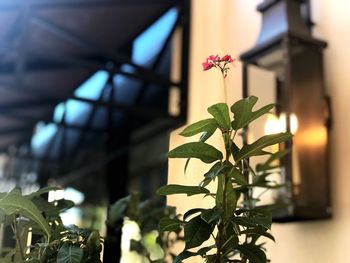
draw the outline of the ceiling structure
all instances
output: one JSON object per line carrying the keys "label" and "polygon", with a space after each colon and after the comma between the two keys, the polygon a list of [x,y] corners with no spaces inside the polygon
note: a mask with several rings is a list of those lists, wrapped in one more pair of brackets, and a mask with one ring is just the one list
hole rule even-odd
{"label": "ceiling structure", "polygon": [[[133,128],[162,119],[168,128],[177,125],[184,120],[186,113],[186,60],[182,60],[181,80],[176,82],[170,79],[170,66],[172,37],[177,28],[189,22],[183,16],[184,0],[54,0],[1,0],[0,5],[0,152],[24,156],[30,161],[61,161],[66,157],[77,156],[84,145],[90,145],[102,140],[104,135],[123,128],[127,119],[129,127]],[[180,114],[174,117],[168,113],[169,102],[168,100],[170,87],[177,87],[181,92]],[[183,36],[183,59],[187,52]],[[107,163],[116,154],[108,157]]]}

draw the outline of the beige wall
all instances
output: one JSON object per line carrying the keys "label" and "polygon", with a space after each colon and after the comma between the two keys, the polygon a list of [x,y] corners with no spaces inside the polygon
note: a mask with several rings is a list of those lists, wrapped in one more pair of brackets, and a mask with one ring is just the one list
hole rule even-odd
{"label": "beige wall", "polygon": [[[329,42],[325,55],[325,68],[327,88],[333,103],[334,124],[331,136],[331,174],[333,209],[334,218],[328,221],[274,225],[273,232],[277,240],[276,244],[268,243],[268,254],[273,263],[323,263],[346,262],[350,261],[350,175],[349,171],[350,127],[349,117],[350,107],[350,14],[350,0],[313,0],[313,17],[316,23],[315,35]],[[193,122],[206,116],[206,107],[224,98],[220,86],[220,75],[215,72],[202,72],[201,63],[208,54],[222,54],[229,53],[236,57],[242,52],[252,47],[258,35],[260,23],[260,15],[254,10],[259,0],[193,0],[193,16],[191,57],[190,98],[189,121]],[[195,161],[192,162],[187,174],[183,176],[183,161],[170,161],[170,168],[169,183],[196,184],[201,177],[205,168]],[[241,94],[241,74],[239,63],[232,69],[226,82],[229,88],[229,103],[240,98]],[[195,199],[191,202],[171,197],[168,202],[178,205],[180,212],[194,205],[208,205],[207,201],[200,199]],[[174,132],[170,144],[171,148],[186,141]]]}

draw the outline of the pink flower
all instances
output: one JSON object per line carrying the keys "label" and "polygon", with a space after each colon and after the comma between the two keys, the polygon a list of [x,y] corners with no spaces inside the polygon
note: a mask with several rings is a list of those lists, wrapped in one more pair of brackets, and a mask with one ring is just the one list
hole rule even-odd
{"label": "pink flower", "polygon": [[227,73],[229,69],[228,65],[229,63],[233,63],[235,61],[230,55],[226,54],[221,58],[217,55],[210,55],[206,60],[203,64],[202,62],[203,70],[205,71],[209,70],[214,67],[220,70],[224,78],[227,76]]}
{"label": "pink flower", "polygon": [[202,63],[203,67],[204,72],[205,71],[210,69],[215,65],[211,62],[208,62],[208,59],[206,62]]}
{"label": "pink flower", "polygon": [[235,61],[235,59],[232,59],[230,55],[226,54],[225,56],[220,59],[220,61],[225,61],[223,62],[231,63]]}
{"label": "pink flower", "polygon": [[221,58],[217,55],[213,56],[215,55],[211,55],[207,58],[207,62],[209,60],[213,61],[213,62],[221,60],[219,59]]}

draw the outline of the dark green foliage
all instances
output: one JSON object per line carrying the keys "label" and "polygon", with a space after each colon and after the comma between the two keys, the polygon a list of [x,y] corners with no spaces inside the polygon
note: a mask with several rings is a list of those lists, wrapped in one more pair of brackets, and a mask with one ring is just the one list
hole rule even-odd
{"label": "dark green foliage", "polygon": [[[14,237],[16,245],[6,254],[0,258],[0,262],[26,262],[39,263],[43,262],[48,263],[63,263],[67,262],[82,263],[96,263],[100,262],[100,254],[102,250],[102,239],[97,231],[86,229],[81,229],[75,226],[64,227],[60,217],[60,213],[70,208],[75,204],[67,200],[59,200],[53,203],[45,200],[41,195],[46,193],[51,190],[56,190],[56,188],[44,188],[29,195],[23,195],[19,189],[15,189],[7,193],[0,193],[0,215],[1,223],[5,225],[11,225],[14,233]],[[32,244],[29,248],[23,246],[23,238],[27,235],[22,235],[31,229],[32,233],[42,238]],[[27,253],[28,249],[31,252]]]}
{"label": "dark green foliage", "polygon": [[157,194],[162,195],[182,194],[187,194],[187,196],[195,195],[200,194],[207,194],[211,192],[207,189],[203,187],[197,186],[187,186],[170,184],[162,187],[157,190]]}
{"label": "dark green foliage", "polygon": [[[204,258],[206,262],[219,263],[229,262],[254,263],[264,263],[268,262],[262,245],[258,243],[261,237],[265,237],[274,241],[273,237],[269,232],[272,222],[272,216],[269,207],[261,207],[257,206],[259,199],[253,197],[253,189],[256,187],[269,189],[281,186],[269,179],[272,169],[275,173],[279,165],[274,162],[289,153],[285,150],[275,153],[270,153],[265,150],[266,147],[276,144],[284,143],[292,138],[291,133],[282,133],[264,136],[252,143],[238,147],[235,141],[239,131],[264,114],[268,113],[275,106],[271,104],[254,111],[253,108],[258,99],[252,95],[235,103],[231,108],[233,119],[231,120],[227,104],[222,103],[216,104],[208,108],[208,112],[212,115],[214,119],[207,119],[188,126],[181,134],[186,137],[202,133],[206,141],[217,129],[221,130],[223,142],[225,146],[222,153],[212,146],[201,141],[183,144],[168,153],[169,158],[187,158],[186,168],[190,158],[196,158],[206,163],[214,163],[204,175],[204,179],[196,186],[168,185],[161,187],[157,193],[162,195],[179,194],[184,194],[188,196],[196,194],[203,194],[215,198],[215,206],[209,209],[199,208],[194,207],[185,213],[182,221],[178,219],[162,219],[160,226],[162,230],[170,231],[177,231],[183,226],[185,237],[185,250],[176,257],[174,262],[178,263],[190,257],[197,256]],[[262,155],[269,155],[268,161],[258,165],[255,171],[249,164],[249,159]],[[216,192],[211,192],[205,187],[214,182],[216,186]],[[195,250],[209,239],[213,245]]]}

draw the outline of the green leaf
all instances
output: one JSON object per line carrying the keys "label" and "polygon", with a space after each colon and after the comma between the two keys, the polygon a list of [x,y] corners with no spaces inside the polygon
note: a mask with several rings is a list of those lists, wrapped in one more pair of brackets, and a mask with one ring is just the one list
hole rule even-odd
{"label": "green leaf", "polygon": [[236,247],[237,251],[238,250],[248,258],[250,263],[266,263],[267,261],[266,255],[265,253],[259,246],[251,244],[243,244]]}
{"label": "green leaf", "polygon": [[65,243],[59,250],[57,256],[57,263],[80,263],[82,262],[83,254],[83,249],[78,246],[73,245],[71,244]]}
{"label": "green leaf", "polygon": [[207,131],[203,132],[203,134],[201,136],[199,141],[202,142],[204,142],[212,136],[215,132],[217,128],[217,124],[214,126],[207,127]]}
{"label": "green leaf", "polygon": [[159,195],[163,195],[182,194],[187,194],[187,196],[189,196],[199,194],[207,194],[211,192],[207,189],[203,187],[197,186],[186,186],[182,185],[168,184],[170,185],[166,185],[159,188],[156,193]]}
{"label": "green leaf", "polygon": [[260,215],[250,216],[249,217],[245,216],[239,217],[235,217],[234,220],[237,224],[248,227],[252,227],[261,226],[267,229],[270,229],[272,224],[272,220],[271,216],[268,216],[261,214]]}
{"label": "green leaf", "polygon": [[197,254],[202,256],[204,255],[214,248],[216,248],[216,245],[210,245],[212,246],[204,247],[203,247],[197,251]]}
{"label": "green leaf", "polygon": [[183,220],[185,220],[192,215],[203,211],[206,209],[200,208],[193,208],[195,209],[191,209],[186,212],[183,217]]}
{"label": "green leaf", "polygon": [[233,158],[236,162],[237,158],[238,155],[240,150],[238,146],[232,141],[231,142],[231,151]]}
{"label": "green leaf", "polygon": [[[237,246],[239,242],[238,233],[239,235],[239,231],[236,233],[233,225],[231,221],[227,227],[226,226],[225,233],[225,241],[223,245],[222,246],[225,252],[226,251],[232,251],[232,249]],[[239,228],[236,224],[236,226],[238,229],[239,230]]]}
{"label": "green leaf", "polygon": [[185,175],[190,161],[190,159],[189,157],[186,161],[184,168],[184,173]]}
{"label": "green leaf", "polygon": [[258,98],[254,96],[250,96],[250,97],[245,98],[236,102],[236,103],[231,106],[231,112],[234,113],[234,119],[232,123],[232,127],[234,130],[238,130],[245,127],[246,126],[250,123],[264,114],[268,113],[274,106],[274,104],[271,104],[267,105],[256,111],[251,111],[258,100]]}
{"label": "green leaf", "polygon": [[218,177],[217,189],[216,193],[216,197],[215,202],[216,200],[216,206],[222,208],[223,200],[224,180],[224,175],[220,174]]}
{"label": "green leaf", "polygon": [[206,178],[211,178],[209,179],[214,180],[226,167],[225,165],[220,162],[218,162],[214,164],[207,173],[204,174],[205,179]]}
{"label": "green leaf", "polygon": [[188,137],[193,136],[199,133],[211,131],[214,129],[214,131],[218,128],[217,121],[216,123],[215,119],[211,118],[212,119],[207,119],[199,121],[188,126],[179,134],[185,137]]}
{"label": "green leaf", "polygon": [[259,186],[264,187],[262,186],[269,185],[267,184],[271,181],[268,181],[267,178],[268,176],[272,174],[270,173],[263,173],[265,174],[258,175],[253,178],[252,186]]}
{"label": "green leaf", "polygon": [[182,252],[177,256],[176,256],[173,262],[174,263],[179,263],[183,262],[183,260],[194,256],[198,256],[196,255],[198,254],[193,252],[187,251],[186,250]]}
{"label": "green leaf", "polygon": [[159,223],[159,227],[160,231],[164,232],[165,231],[174,231],[176,232],[180,230],[180,226],[182,225],[182,221],[176,218],[174,218],[164,217],[160,219]]}
{"label": "green leaf", "polygon": [[237,203],[237,199],[236,194],[232,186],[232,182],[231,179],[228,179],[226,184],[225,199],[224,217],[227,219],[231,218],[233,216],[236,209]]}
{"label": "green leaf", "polygon": [[204,211],[201,213],[201,217],[205,222],[209,224],[213,222],[217,222],[219,219],[223,211],[221,210],[223,209],[219,209],[215,207],[212,209],[208,209]]}
{"label": "green leaf", "polygon": [[51,229],[42,215],[41,212],[31,200],[27,197],[22,195],[18,189],[14,189],[8,193],[0,199],[0,209],[7,215],[20,214],[26,217],[36,223],[46,235],[49,240],[51,233]]}
{"label": "green leaf", "polygon": [[274,241],[275,243],[275,240],[273,236],[269,233],[268,234],[267,229],[259,227],[254,227],[256,228],[251,228],[241,231],[241,234],[254,235],[259,236],[263,236],[268,238]]}
{"label": "green leaf", "polygon": [[193,248],[199,246],[205,241],[209,239],[211,234],[214,230],[215,224],[209,224],[204,221],[201,217],[202,216],[198,215],[190,220],[190,221],[186,223],[184,228],[185,236],[186,249]]}
{"label": "green leaf", "polygon": [[168,157],[171,158],[197,158],[206,163],[211,163],[215,161],[223,159],[223,156],[221,152],[212,146],[208,144],[201,142],[190,142],[192,143],[187,143],[180,146],[172,150],[168,153]]}
{"label": "green leaf", "polygon": [[236,162],[240,161],[240,160],[254,156],[261,155],[261,152],[265,147],[280,143],[291,139],[293,134],[289,133],[279,133],[277,134],[267,135],[262,137],[256,141],[251,144],[244,145],[237,156],[237,158]]}
{"label": "green leaf", "polygon": [[243,174],[241,174],[241,172],[235,168],[232,168],[229,173],[229,175],[234,181],[235,182],[240,185],[246,185],[248,184],[247,180]]}
{"label": "green leaf", "polygon": [[213,105],[208,108],[208,112],[213,116],[220,128],[225,130],[226,131],[232,130],[231,129],[231,122],[229,114],[229,110],[227,104],[225,103],[219,103],[214,105]]}
{"label": "green leaf", "polygon": [[262,164],[257,164],[256,169],[257,172],[260,172],[269,170],[274,169],[279,167],[277,166],[271,166],[272,162],[273,162],[282,158],[287,155],[290,151],[289,149],[285,149],[272,154],[266,162]]}

